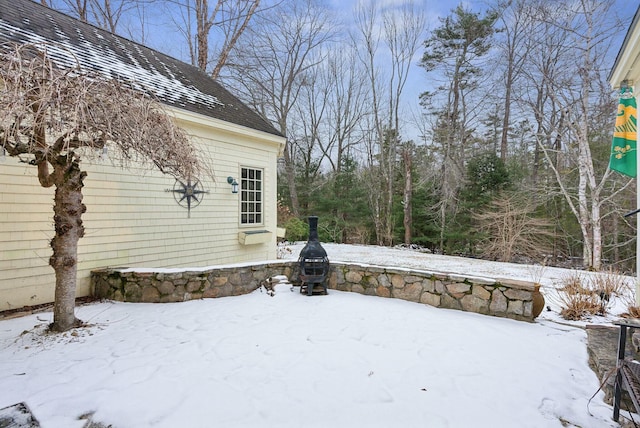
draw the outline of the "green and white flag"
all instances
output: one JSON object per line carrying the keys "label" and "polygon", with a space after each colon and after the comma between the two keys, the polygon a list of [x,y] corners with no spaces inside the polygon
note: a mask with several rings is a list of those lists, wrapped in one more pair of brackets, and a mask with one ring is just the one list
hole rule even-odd
{"label": "green and white flag", "polygon": [[631,177],[636,177],[637,173],[637,125],[636,100],[630,88],[625,90],[621,91],[612,145],[609,168]]}

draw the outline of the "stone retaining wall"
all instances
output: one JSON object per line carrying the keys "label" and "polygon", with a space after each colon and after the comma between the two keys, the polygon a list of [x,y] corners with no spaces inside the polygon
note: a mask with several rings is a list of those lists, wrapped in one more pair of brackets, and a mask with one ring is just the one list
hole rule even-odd
{"label": "stone retaining wall", "polygon": [[[350,263],[331,262],[328,287],[332,289],[382,297],[396,298],[443,308],[455,309],[520,320],[533,321],[544,307],[544,299],[539,290],[539,285],[523,281],[485,278],[398,268],[391,268]],[[200,271],[176,271],[159,269],[155,271],[137,271],[133,269],[104,269],[91,272],[92,291],[96,297],[129,302],[176,302],[202,298],[231,296],[249,293],[259,287],[261,281],[276,275],[285,275],[295,283],[298,273],[297,263],[292,261],[214,268]]]}
{"label": "stone retaining wall", "polygon": [[462,275],[354,264],[340,264],[332,263],[332,270],[329,282],[329,288],[382,297],[389,297],[427,304],[432,306],[466,311],[521,320],[532,321],[541,313],[545,300],[539,290],[539,285],[529,282],[504,279],[500,280]]}
{"label": "stone retaining wall", "polygon": [[91,286],[94,296],[118,301],[155,303],[178,302],[196,299],[234,296],[250,293],[259,287],[262,280],[278,275],[292,276],[293,262],[283,262],[213,268],[204,270],[180,271],[169,269],[146,270],[122,268],[109,268],[91,271]]}

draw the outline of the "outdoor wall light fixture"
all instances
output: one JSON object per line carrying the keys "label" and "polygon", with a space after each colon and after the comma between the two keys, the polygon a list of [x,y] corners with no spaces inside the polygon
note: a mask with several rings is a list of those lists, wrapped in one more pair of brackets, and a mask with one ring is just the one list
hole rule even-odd
{"label": "outdoor wall light fixture", "polygon": [[229,176],[228,178],[227,176],[227,182],[231,185],[233,194],[237,194],[238,192],[238,183],[233,177]]}

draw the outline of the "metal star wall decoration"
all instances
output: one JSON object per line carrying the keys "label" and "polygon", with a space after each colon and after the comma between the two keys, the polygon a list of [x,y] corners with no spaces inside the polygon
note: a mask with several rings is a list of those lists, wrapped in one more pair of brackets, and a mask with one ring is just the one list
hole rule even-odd
{"label": "metal star wall decoration", "polygon": [[204,195],[209,192],[202,189],[202,186],[198,180],[192,182],[189,178],[185,183],[177,178],[172,189],[166,189],[167,192],[172,192],[175,200],[182,207],[188,209],[188,218],[190,218],[190,211],[192,207],[194,208],[198,206],[203,199]]}

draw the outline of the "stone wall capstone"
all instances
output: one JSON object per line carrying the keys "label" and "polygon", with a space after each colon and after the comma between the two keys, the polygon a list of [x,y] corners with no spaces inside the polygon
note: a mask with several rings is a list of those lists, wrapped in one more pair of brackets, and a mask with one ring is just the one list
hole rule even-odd
{"label": "stone wall capstone", "polygon": [[[540,292],[540,286],[531,282],[508,279],[495,279],[391,267],[385,267],[353,263],[331,262],[327,288],[373,296],[401,299],[432,306],[527,321],[533,321],[544,308],[544,298]],[[130,302],[177,302],[195,299],[234,296],[249,293],[260,287],[261,281],[280,275],[286,276],[295,286],[298,278],[298,264],[294,261],[288,261],[259,263],[180,271],[167,269],[143,270],[120,268],[110,268],[93,271],[91,276],[92,288],[95,297]]]}

